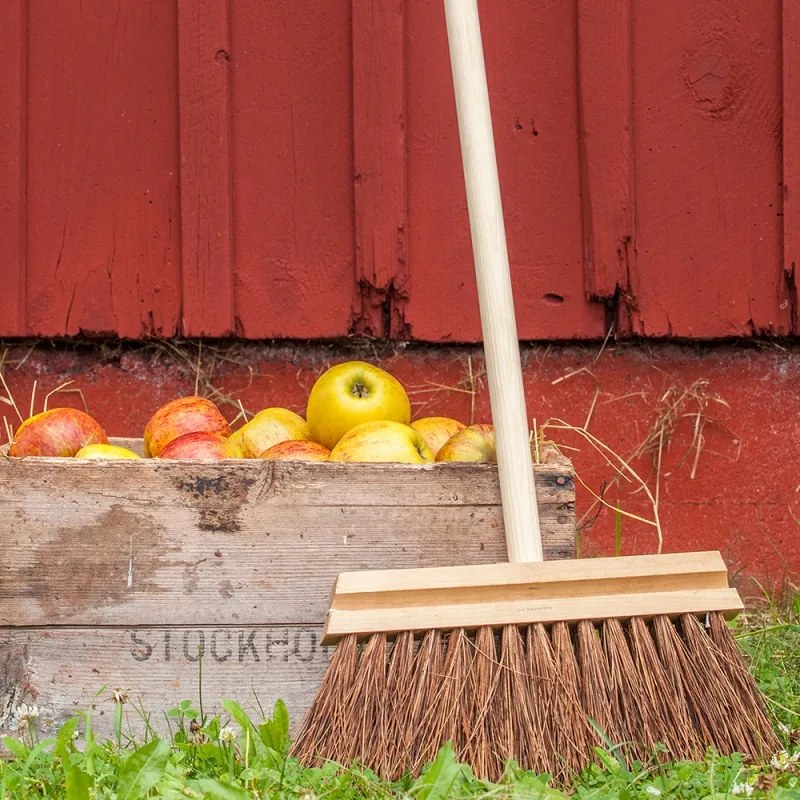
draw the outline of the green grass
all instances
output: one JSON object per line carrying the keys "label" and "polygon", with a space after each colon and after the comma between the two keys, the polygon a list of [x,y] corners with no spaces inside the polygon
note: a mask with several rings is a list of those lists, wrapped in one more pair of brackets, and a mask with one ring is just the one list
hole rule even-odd
{"label": "green grass", "polygon": [[20,708],[20,736],[3,740],[13,759],[0,763],[0,800],[30,798],[118,798],[128,800],[147,797],[246,800],[250,798],[282,798],[296,800],[379,798],[438,800],[445,798],[588,798],[628,800],[662,798],[757,798],[800,799],[800,746],[800,630],[795,609],[790,618],[751,620],[736,628],[739,640],[750,657],[754,672],[767,697],[786,749],[767,765],[747,764],[739,756],[723,757],[710,751],[702,762],[652,763],[626,768],[608,752],[598,752],[598,763],[586,770],[569,794],[550,787],[547,776],[536,776],[509,765],[504,779],[496,785],[480,781],[445,748],[418,779],[407,778],[393,784],[382,782],[365,769],[332,765],[308,770],[287,756],[289,719],[284,704],[277,703],[270,718],[252,721],[234,701],[224,701],[225,716],[204,719],[189,700],[166,712],[172,736],[160,739],[151,729],[138,743],[128,740],[122,730],[124,696],[116,698],[115,735],[108,741],[93,736],[91,716],[79,714],[64,725],[54,738],[38,739],[35,717],[26,720],[28,708]]}

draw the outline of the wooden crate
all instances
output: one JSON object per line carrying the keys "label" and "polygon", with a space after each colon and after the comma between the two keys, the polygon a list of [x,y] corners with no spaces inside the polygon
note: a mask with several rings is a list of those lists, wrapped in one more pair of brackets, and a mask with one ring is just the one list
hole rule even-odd
{"label": "wooden crate", "polygon": [[[12,733],[12,711],[21,703],[37,703],[45,728],[94,705],[94,718],[101,731],[110,732],[114,689],[121,689],[150,712],[156,726],[163,725],[163,712],[185,698],[199,702],[201,674],[203,707],[211,711],[228,696],[255,712],[283,697],[295,719],[308,707],[331,653],[318,642],[335,575],[342,570],[490,563],[506,560],[496,466],[447,464],[424,466],[251,461],[195,462],[169,461],[94,461],[4,458],[0,466],[0,733]],[[575,530],[573,473],[569,462],[555,454],[535,470],[546,559],[572,557]],[[129,725],[141,727],[131,704],[126,706]]]}

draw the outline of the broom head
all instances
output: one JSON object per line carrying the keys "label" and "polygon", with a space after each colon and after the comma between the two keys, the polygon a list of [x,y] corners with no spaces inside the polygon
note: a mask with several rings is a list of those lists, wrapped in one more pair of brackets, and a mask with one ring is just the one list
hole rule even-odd
{"label": "broom head", "polygon": [[306,763],[359,761],[388,779],[419,771],[448,740],[479,777],[499,780],[509,760],[565,783],[596,758],[601,746],[625,762],[702,757],[708,747],[762,758],[781,746],[764,711],[762,699],[725,621],[744,608],[738,592],[729,586],[726,567],[718,551],[692,553],[344,573],[337,577],[321,643],[338,646],[293,747],[293,754]]}

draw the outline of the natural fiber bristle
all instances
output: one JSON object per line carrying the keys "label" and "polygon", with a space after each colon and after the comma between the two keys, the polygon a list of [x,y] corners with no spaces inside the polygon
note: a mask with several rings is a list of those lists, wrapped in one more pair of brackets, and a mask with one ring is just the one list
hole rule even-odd
{"label": "natural fiber bristle", "polygon": [[623,761],[648,761],[654,758],[698,759],[710,745],[726,755],[737,751],[761,759],[780,748],[756,685],[721,614],[707,614],[705,627],[694,615],[686,614],[673,621],[665,616],[567,624],[483,627],[470,635],[460,628],[445,634],[434,630],[424,633],[419,644],[411,632],[399,634],[390,648],[384,634],[374,634],[359,648],[354,635],[342,638],[291,752],[306,764],[318,764],[327,759],[346,764],[357,760],[386,778],[397,779],[406,771],[417,774],[449,740],[456,754],[481,778],[499,781],[509,758],[524,768],[551,774],[556,783],[567,784],[597,756],[596,747],[610,748]]}

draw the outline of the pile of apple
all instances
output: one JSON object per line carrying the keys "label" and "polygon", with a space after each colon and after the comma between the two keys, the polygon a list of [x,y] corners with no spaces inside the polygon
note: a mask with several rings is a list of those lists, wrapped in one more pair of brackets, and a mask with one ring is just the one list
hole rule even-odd
{"label": "pile of apple", "polygon": [[[145,457],[165,459],[212,459],[245,458],[353,462],[394,462],[416,464],[449,461],[492,462],[496,461],[493,428],[485,423],[467,426],[452,418],[436,416],[411,420],[411,406],[406,390],[393,375],[364,361],[350,361],[330,367],[316,381],[309,395],[305,419],[287,408],[266,407],[234,431],[217,406],[206,398],[191,396],[174,399],[157,410],[146,424],[143,440]],[[7,453],[13,457],[41,456],[98,459],[140,458],[134,451],[110,443],[101,425],[85,412],[70,408],[53,408],[24,420],[16,432]]]}

